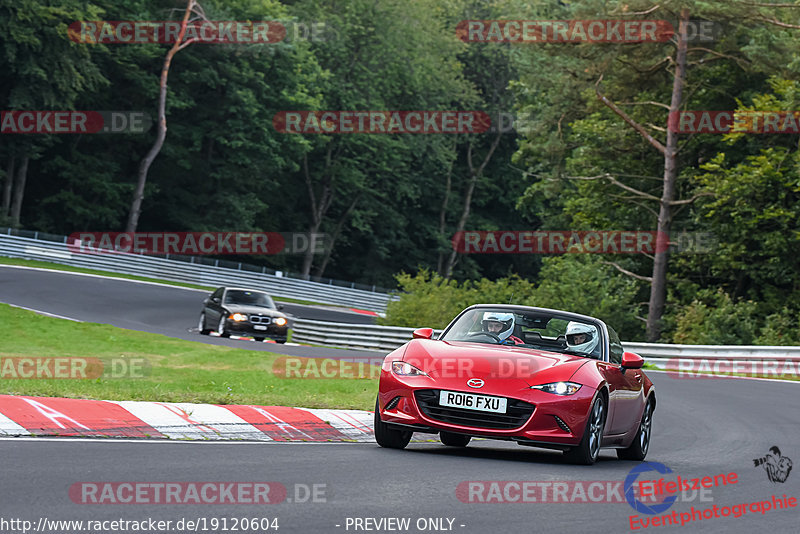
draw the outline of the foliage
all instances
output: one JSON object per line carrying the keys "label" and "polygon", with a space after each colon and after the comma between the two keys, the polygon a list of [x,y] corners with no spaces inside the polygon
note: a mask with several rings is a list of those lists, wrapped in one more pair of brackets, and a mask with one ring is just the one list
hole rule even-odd
{"label": "foliage", "polygon": [[427,326],[437,328],[445,327],[462,309],[474,304],[489,303],[527,305],[580,313],[600,318],[612,325],[625,340],[637,340],[643,333],[641,322],[634,317],[636,289],[635,282],[613,273],[613,269],[592,258],[566,256],[545,259],[537,285],[516,275],[492,281],[484,278],[460,283],[423,270],[415,276],[403,273],[398,276],[398,282],[404,292],[398,301],[389,303],[384,324],[414,327]]}
{"label": "foliage", "polygon": [[[150,171],[140,223],[141,231],[320,231],[337,236],[330,255],[314,257],[309,266],[299,254],[240,259],[295,273],[308,266],[314,274],[380,286],[397,286],[408,294],[390,307],[387,323],[442,326],[468,304],[487,301],[524,303],[572,310],[607,319],[627,340],[641,339],[650,285],[620,272],[651,275],[653,261],[645,255],[547,257],[517,254],[458,255],[451,281],[438,277],[473,183],[467,230],[654,230],[663,180],[664,157],[597,98],[597,88],[663,141],[672,86],[673,43],[530,43],[525,45],[461,42],[454,29],[463,20],[676,19],[680,9],[687,6],[693,19],[713,20],[722,26],[716,41],[691,45],[684,110],[797,110],[800,105],[800,57],[797,52],[796,8],[776,9],[760,2],[650,1],[531,2],[520,0],[292,0],[199,0],[211,20],[282,20],[290,31],[285,42],[267,45],[189,45],[171,65],[167,106],[169,135]],[[670,255],[665,340],[729,339],[737,343],[795,343],[800,307],[800,155],[796,135],[729,134],[681,136],[675,198],[688,200],[673,211],[673,230],[712,234],[716,244],[706,253],[678,252]],[[155,117],[159,74],[167,44],[79,44],[68,39],[66,26],[78,20],[170,20],[182,5],[155,0],[20,0],[0,4],[0,107],[4,110],[68,109],[144,111]],[[30,160],[21,218],[23,227],[59,234],[123,229],[138,165],[156,135],[153,128],[141,135],[3,135],[0,147],[0,184],[13,179],[5,173],[26,158]],[[271,121],[277,112],[289,110],[476,110],[517,114],[516,131],[504,135],[481,175],[473,182],[468,157],[480,162],[493,142],[494,133],[462,135],[306,135],[277,133]],[[324,23],[323,35],[304,40],[301,28]],[[600,177],[608,174],[644,194],[633,194]]]}

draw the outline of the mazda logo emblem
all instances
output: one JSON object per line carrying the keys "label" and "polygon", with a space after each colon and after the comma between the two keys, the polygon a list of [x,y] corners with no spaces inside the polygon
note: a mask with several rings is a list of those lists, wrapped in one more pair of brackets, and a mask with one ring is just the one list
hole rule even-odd
{"label": "mazda logo emblem", "polygon": [[484,383],[483,379],[473,378],[467,381],[467,385],[472,388],[479,388],[483,387]]}

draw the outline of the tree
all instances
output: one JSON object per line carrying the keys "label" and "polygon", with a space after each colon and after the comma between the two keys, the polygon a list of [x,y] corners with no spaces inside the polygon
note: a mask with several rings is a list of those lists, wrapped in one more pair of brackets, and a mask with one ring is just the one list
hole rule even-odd
{"label": "tree", "polygon": [[[94,3],[72,0],[60,0],[46,4],[29,0],[0,5],[0,68],[6,74],[0,88],[0,98],[4,109],[23,110],[72,109],[82,92],[95,90],[108,83],[93,61],[86,47],[67,38],[67,25],[76,20],[91,20],[99,18],[100,8]],[[39,158],[43,151],[56,142],[51,138],[31,135],[23,138],[5,141],[0,149],[0,157],[7,161],[1,216],[8,217],[11,226],[19,226],[31,161]]]}
{"label": "tree", "polygon": [[193,43],[195,39],[184,40],[187,25],[192,15],[201,20],[206,20],[205,14],[196,0],[188,0],[181,23],[181,27],[175,42],[166,54],[161,72],[159,88],[157,135],[155,142],[142,160],[138,170],[137,181],[133,196],[125,232],[135,232],[138,225],[147,177],[150,166],[161,150],[165,139],[167,130],[166,115],[167,82],[171,63],[175,54]]}
{"label": "tree", "polygon": [[[693,167],[713,153],[716,140],[704,146],[692,138],[680,144],[677,133],[668,127],[669,118],[684,109],[730,109],[735,103],[728,95],[742,89],[735,86],[741,79],[751,84],[755,83],[748,55],[764,54],[762,49],[745,50],[736,41],[737,32],[747,31],[741,21],[756,17],[765,6],[758,5],[710,6],[700,2],[681,2],[675,5],[621,4],[611,7],[610,12],[625,17],[659,18],[674,9],[678,11],[678,30],[670,44],[674,49],[665,59],[660,46],[641,45],[613,48],[613,55],[595,45],[579,45],[565,51],[566,58],[556,60],[573,74],[566,87],[588,88],[589,76],[594,73],[594,97],[617,117],[617,121],[608,121],[601,112],[569,124],[569,133],[579,131],[576,124],[596,127],[595,133],[602,135],[600,142],[587,140],[571,152],[556,153],[569,166],[579,171],[570,176],[563,164],[555,168],[556,177],[604,183],[605,187],[578,187],[577,191],[605,196],[613,201],[593,214],[589,209],[600,196],[588,201],[583,197],[584,206],[566,218],[585,225],[611,221],[641,221],[642,214],[652,214],[660,238],[671,235],[677,213],[710,193],[689,180]],[[639,260],[626,259],[627,267],[620,262],[608,262],[621,272],[649,284],[647,323],[647,340],[656,342],[661,336],[663,316],[667,299],[670,251],[661,243],[654,254],[650,275],[636,274],[643,266]],[[614,148],[624,159],[603,160],[597,156],[608,149],[599,147],[620,134],[609,129],[617,126],[620,121],[662,156],[660,185],[656,190],[650,178],[656,174],[653,163],[645,163],[643,172],[619,166],[626,162],[639,167],[644,159],[629,156],[631,150],[641,154],[641,147],[627,144]],[[697,18],[724,21],[727,25],[723,38],[711,45],[690,43],[686,31],[691,16]],[[571,12],[571,18],[591,19],[604,10],[600,6],[582,5]],[[612,100],[599,85],[610,78],[616,95]],[[558,200],[565,210],[577,202],[569,198]],[[565,94],[578,94],[584,100],[586,93],[567,89]],[[543,186],[536,186],[528,196],[529,202],[534,191],[543,192]],[[727,94],[713,83],[726,84]],[[619,171],[609,172],[609,167],[619,167]],[[611,213],[626,203],[621,212]],[[564,122],[559,120],[559,136]],[[618,190],[621,195],[610,192],[609,188]],[[542,146],[545,141],[537,140],[536,146]],[[666,96],[670,104],[659,101]],[[660,135],[667,137],[665,141],[657,140]],[[576,115],[563,108],[565,114]],[[656,113],[651,108],[665,110]]]}

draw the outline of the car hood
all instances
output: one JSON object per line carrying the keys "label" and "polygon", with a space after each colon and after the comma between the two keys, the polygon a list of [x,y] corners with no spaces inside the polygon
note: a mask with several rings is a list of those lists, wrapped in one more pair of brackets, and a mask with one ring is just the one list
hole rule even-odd
{"label": "car hood", "polygon": [[262,307],[249,305],[229,304],[225,304],[224,307],[231,313],[253,314],[269,316],[274,318],[277,317],[286,317],[285,314],[275,309]]}
{"label": "car hood", "polygon": [[486,385],[494,385],[499,387],[524,388],[545,383],[569,380],[576,371],[591,360],[578,356],[512,346],[495,346],[487,344],[464,342],[452,342],[417,339],[408,343],[403,360],[425,372],[441,386],[462,389],[469,389],[466,385],[467,380],[474,378],[483,379]]}

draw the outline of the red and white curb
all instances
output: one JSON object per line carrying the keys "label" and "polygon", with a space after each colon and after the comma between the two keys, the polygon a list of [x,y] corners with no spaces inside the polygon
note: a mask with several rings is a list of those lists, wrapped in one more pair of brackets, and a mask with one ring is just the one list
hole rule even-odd
{"label": "red and white curb", "polygon": [[131,401],[105,401],[61,398],[0,395],[0,436],[54,436],[148,438],[202,440],[306,441],[315,442],[338,441],[374,442],[372,412],[357,410],[334,410],[248,405],[220,405]]}

